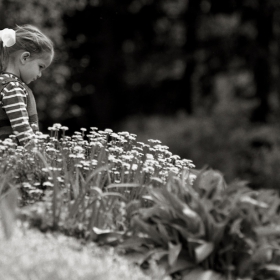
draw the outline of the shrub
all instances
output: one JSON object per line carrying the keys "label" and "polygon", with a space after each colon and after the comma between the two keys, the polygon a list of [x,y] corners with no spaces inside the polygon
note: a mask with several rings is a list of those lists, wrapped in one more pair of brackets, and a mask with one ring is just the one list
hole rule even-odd
{"label": "shrub", "polygon": [[280,179],[277,170],[280,165],[280,133],[278,124],[249,124],[247,117],[243,115],[242,111],[233,112],[230,109],[225,112],[216,111],[210,116],[189,116],[184,113],[178,113],[178,115],[173,117],[156,115],[147,117],[135,116],[121,123],[119,127],[137,134],[140,141],[146,141],[147,139],[156,137],[169,147],[171,152],[179,155],[183,158],[191,158],[199,169],[208,166],[214,169],[219,170],[223,173],[227,181],[231,181],[237,178],[248,181],[251,187],[255,189],[267,187],[277,189],[279,185]]}
{"label": "shrub", "polygon": [[16,204],[17,188],[20,192],[19,201],[21,206],[18,216],[21,220],[27,220],[30,225],[44,230],[56,230],[104,245],[116,246],[119,252],[127,255],[143,267],[151,268],[155,262],[160,274],[180,275],[184,280],[197,279],[240,279],[246,277],[256,280],[265,279],[265,275],[279,276],[279,215],[280,199],[277,191],[265,189],[253,190],[246,182],[237,180],[227,184],[221,172],[210,169],[194,170],[192,160],[183,159],[169,151],[169,147],[156,140],[150,139],[146,143],[137,141],[135,134],[124,132],[115,133],[109,129],[101,131],[94,127],[87,135],[84,128],[70,137],[65,135],[66,128],[56,124],[50,129],[51,135],[37,134],[38,142],[37,148],[29,151],[14,144],[12,139],[1,142],[0,149],[2,154],[0,165],[2,171],[1,200],[1,213],[7,238],[12,234],[12,228],[8,222],[14,222]]}

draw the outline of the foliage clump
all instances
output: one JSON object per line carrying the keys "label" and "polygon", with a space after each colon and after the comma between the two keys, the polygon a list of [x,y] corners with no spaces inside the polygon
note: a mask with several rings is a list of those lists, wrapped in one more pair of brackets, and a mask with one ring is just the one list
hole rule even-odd
{"label": "foliage clump", "polygon": [[[70,136],[65,135],[67,128],[56,123],[50,130],[50,135],[37,134],[37,148],[30,150],[17,146],[12,138],[2,142],[0,146],[1,156],[1,210],[6,236],[12,235],[11,221],[17,217],[42,230],[58,230],[64,233],[103,245],[115,246],[117,251],[133,260],[143,268],[152,268],[155,263],[159,274],[177,276],[185,280],[192,279],[256,279],[266,279],[265,275],[279,275],[280,268],[278,264],[280,259],[279,244],[279,194],[274,190],[251,190],[245,182],[237,181],[227,184],[220,172],[209,169],[199,171],[195,169],[191,160],[183,159],[171,153],[168,148],[158,140],[149,139],[148,143],[138,142],[135,134],[124,132],[115,133],[110,128],[103,131],[93,127],[88,134],[84,128]],[[14,206],[18,191],[20,209],[16,212]]]}

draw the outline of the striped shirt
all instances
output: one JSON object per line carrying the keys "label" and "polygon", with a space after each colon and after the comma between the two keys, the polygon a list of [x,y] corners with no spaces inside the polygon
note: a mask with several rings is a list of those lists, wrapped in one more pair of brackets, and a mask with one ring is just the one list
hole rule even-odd
{"label": "striped shirt", "polygon": [[34,97],[31,89],[16,76],[12,74],[4,72],[0,74],[0,84],[4,83],[3,84],[3,88],[0,95],[0,99],[1,103],[0,108],[0,139],[4,139],[8,137],[12,134],[15,134],[20,144],[23,145],[35,137],[35,133],[38,129],[38,119],[36,105]]}

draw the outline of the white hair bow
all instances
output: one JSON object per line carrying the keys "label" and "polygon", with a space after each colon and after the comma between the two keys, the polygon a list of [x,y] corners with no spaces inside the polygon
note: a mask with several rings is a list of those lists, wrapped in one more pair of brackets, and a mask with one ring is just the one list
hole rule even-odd
{"label": "white hair bow", "polygon": [[4,28],[6,29],[1,30],[0,33],[0,41],[3,41],[3,46],[6,47],[10,47],[14,45],[16,41],[16,34],[14,30],[12,29]]}

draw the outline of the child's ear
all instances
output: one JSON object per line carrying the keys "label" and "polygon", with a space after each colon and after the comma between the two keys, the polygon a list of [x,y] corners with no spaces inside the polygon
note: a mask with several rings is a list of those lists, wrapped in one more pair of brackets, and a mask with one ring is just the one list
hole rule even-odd
{"label": "child's ear", "polygon": [[26,52],[28,51],[24,52],[23,52],[20,57],[21,63],[23,64],[27,63],[26,62],[30,57],[30,52]]}

